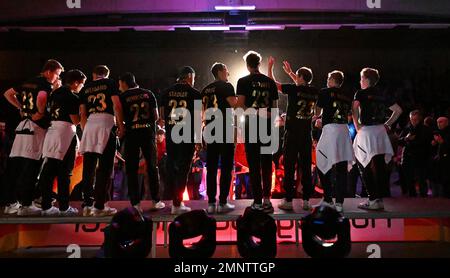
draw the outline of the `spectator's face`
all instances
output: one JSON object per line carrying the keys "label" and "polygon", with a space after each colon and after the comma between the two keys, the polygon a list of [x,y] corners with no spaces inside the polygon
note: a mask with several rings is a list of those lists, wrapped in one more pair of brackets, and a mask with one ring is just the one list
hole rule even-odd
{"label": "spectator's face", "polygon": [[163,142],[164,138],[165,135],[163,134],[157,134],[157,142],[159,143]]}
{"label": "spectator's face", "polygon": [[442,130],[446,128],[448,125],[448,118],[444,117],[441,117],[437,119],[437,123],[438,129]]}
{"label": "spectator's face", "polygon": [[418,115],[411,115],[410,117],[410,121],[413,126],[417,126],[421,121],[420,116]]}

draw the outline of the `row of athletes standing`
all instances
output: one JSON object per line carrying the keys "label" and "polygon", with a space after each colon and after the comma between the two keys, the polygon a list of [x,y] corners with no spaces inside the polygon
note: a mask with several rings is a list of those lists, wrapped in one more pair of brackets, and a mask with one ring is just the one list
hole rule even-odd
{"label": "row of athletes standing", "polygon": [[[292,199],[294,195],[294,178],[296,165],[301,171],[303,190],[303,209],[311,209],[309,199],[312,193],[311,172],[311,128],[313,120],[324,130],[318,145],[318,165],[321,179],[325,189],[325,202],[332,205],[332,170],[336,172],[336,208],[342,211],[343,197],[341,189],[345,188],[346,163],[353,160],[353,154],[345,124],[347,115],[351,108],[351,100],[344,96],[339,88],[343,81],[343,73],[336,71],[329,74],[328,87],[320,92],[310,85],[312,78],[311,70],[302,66],[295,74],[286,61],[283,68],[296,84],[281,84],[275,81],[272,73],[274,58],[269,59],[269,77],[260,73],[261,56],[255,52],[250,52],[244,57],[250,74],[240,79],[237,86],[237,97],[232,86],[228,81],[229,72],[224,64],[216,63],[211,70],[216,80],[206,87],[202,93],[194,89],[195,73],[191,67],[184,67],[181,71],[177,83],[163,92],[159,110],[154,95],[149,91],[138,87],[133,74],[127,73],[120,77],[119,83],[120,93],[115,82],[109,79],[109,69],[105,66],[97,66],[93,72],[93,80],[82,89],[87,77],[77,69],[66,73],[65,85],[59,88],[58,79],[63,69],[62,65],[53,59],[47,62],[40,76],[6,92],[5,96],[10,103],[17,107],[23,118],[16,130],[16,136],[8,164],[9,178],[5,213],[24,215],[73,215],[79,212],[68,204],[68,186],[77,144],[74,126],[80,123],[83,130],[80,151],[84,155],[83,178],[83,215],[101,216],[114,214],[116,210],[106,205],[108,180],[111,176],[117,137],[125,137],[125,156],[131,204],[140,209],[140,198],[137,180],[137,172],[140,149],[146,159],[152,199],[151,209],[162,209],[165,205],[159,198],[159,179],[156,164],[155,121],[167,128],[168,179],[167,184],[173,191],[172,213],[177,214],[191,210],[182,203],[182,196],[195,146],[193,142],[176,144],[172,138],[171,131],[178,122],[171,118],[176,107],[186,108],[193,116],[196,112],[193,101],[203,99],[204,108],[218,108],[222,110],[238,107],[257,109],[258,123],[271,120],[267,108],[277,108],[278,90],[288,95],[287,124],[285,138],[285,182],[286,197],[278,207],[288,210],[292,208]],[[369,209],[382,209],[382,202],[378,193],[377,182],[392,151],[383,124],[391,125],[401,111],[396,104],[388,105],[394,113],[385,123],[386,100],[374,89],[379,78],[378,71],[371,69],[361,71],[361,89],[355,96],[353,103],[353,113],[355,125],[362,135],[355,140],[355,151],[370,198],[360,206]],[[233,166],[234,143],[213,143],[207,145],[207,161],[208,209],[209,213],[230,211],[235,207],[227,201]],[[270,201],[272,154],[261,154],[262,142],[250,143],[246,139],[246,151],[250,172],[250,180],[254,195],[253,209],[273,212],[273,207]],[[39,172],[41,155],[45,159],[38,184],[42,197],[42,210],[32,205],[34,183]],[[51,196],[52,180],[58,177],[58,194],[59,208],[53,207]],[[216,207],[217,171],[220,164],[221,171],[219,203]],[[225,118],[224,126],[232,124],[232,119]],[[50,109],[50,114],[46,114],[47,96]],[[47,133],[46,131],[48,118],[52,121]],[[246,129],[250,123],[249,117],[245,117]]]}

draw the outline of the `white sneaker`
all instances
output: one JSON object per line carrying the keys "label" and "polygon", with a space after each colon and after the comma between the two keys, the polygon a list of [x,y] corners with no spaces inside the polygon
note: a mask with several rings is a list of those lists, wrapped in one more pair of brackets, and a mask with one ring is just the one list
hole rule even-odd
{"label": "white sneaker", "polygon": [[60,215],[63,216],[77,216],[79,212],[78,209],[71,207],[70,205],[67,210],[63,211],[60,211]]}
{"label": "white sneaker", "polygon": [[335,206],[333,202],[328,202],[322,199],[322,201],[318,204],[313,207],[317,207],[324,206],[329,207],[335,209]]}
{"label": "white sneaker", "polygon": [[98,209],[94,207],[92,211],[92,215],[95,217],[100,217],[111,216],[117,213],[117,209],[109,207],[110,206],[105,205],[104,208],[105,209]]}
{"label": "white sneaker", "polygon": [[42,201],[42,197],[38,197],[40,198],[37,198],[32,201],[32,205],[38,208],[41,208],[42,210],[42,205],[41,207]]}
{"label": "white sneaker", "polygon": [[165,203],[161,201],[155,202],[153,199],[150,203],[150,210],[159,210],[165,208]]}
{"label": "white sneaker", "polygon": [[308,211],[312,209],[312,207],[309,201],[310,200],[303,200],[303,210]]}
{"label": "white sneaker", "polygon": [[85,206],[83,209],[83,216],[92,216],[92,214],[94,207],[92,206]]}
{"label": "white sneaker", "polygon": [[46,210],[42,210],[42,216],[59,216],[60,214],[60,213],[59,209],[53,206],[51,207],[50,208]]}
{"label": "white sneaker", "polygon": [[225,213],[233,211],[235,209],[235,205],[231,204],[227,202],[226,204],[219,204],[217,208],[217,213]]}
{"label": "white sneaker", "polygon": [[207,213],[210,214],[215,214],[216,210],[216,204],[214,203],[208,203]]}
{"label": "white sneaker", "polygon": [[340,213],[344,212],[343,211],[343,204],[341,203],[336,203],[335,206],[336,211]]}
{"label": "white sneaker", "polygon": [[183,202],[181,202],[180,206],[172,206],[171,210],[171,214],[181,214],[191,211],[191,208],[186,206],[185,206]]}
{"label": "white sneaker", "polygon": [[369,210],[382,210],[384,209],[384,205],[382,200],[380,199],[376,199],[372,201],[371,202],[368,198],[366,201],[359,204],[358,207],[359,208]]}
{"label": "white sneaker", "polygon": [[293,205],[292,201],[290,202],[285,199],[282,199],[281,203],[278,204],[278,208],[284,210],[293,210]]}
{"label": "white sneaker", "polygon": [[4,210],[4,214],[13,215],[13,214],[17,214],[20,208],[21,207],[19,202],[16,202],[7,206],[5,206]]}
{"label": "white sneaker", "polygon": [[20,216],[37,216],[41,215],[42,210],[41,209],[36,207],[32,205],[30,206],[21,206],[19,210],[18,211],[17,215]]}
{"label": "white sneaker", "polygon": [[251,209],[259,211],[263,211],[263,206],[262,204],[258,204],[253,202],[251,206]]}
{"label": "white sneaker", "polygon": [[[38,208],[41,208],[42,210],[42,197],[38,197],[40,198],[37,198],[32,201],[32,205]],[[56,202],[56,199],[52,198],[51,205],[54,206]]]}

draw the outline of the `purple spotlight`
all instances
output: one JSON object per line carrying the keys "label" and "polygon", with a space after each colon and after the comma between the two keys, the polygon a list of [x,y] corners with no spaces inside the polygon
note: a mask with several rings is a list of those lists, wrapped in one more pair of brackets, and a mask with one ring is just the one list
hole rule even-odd
{"label": "purple spotlight", "polygon": [[215,10],[220,11],[240,11],[238,10],[245,11],[249,11],[257,9],[255,5],[237,5],[235,6],[215,6]]}

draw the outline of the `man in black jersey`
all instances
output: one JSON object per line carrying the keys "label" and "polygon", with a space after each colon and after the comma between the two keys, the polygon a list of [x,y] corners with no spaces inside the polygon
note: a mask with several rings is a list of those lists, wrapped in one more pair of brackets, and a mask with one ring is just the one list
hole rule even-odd
{"label": "man in black jersey", "polygon": [[[318,119],[316,121],[316,127],[323,129],[316,150],[316,155],[318,172],[324,192],[324,197],[322,204],[335,207],[338,212],[342,212],[344,199],[347,183],[347,168],[348,162],[353,162],[353,150],[347,124],[347,116],[351,109],[351,99],[345,95],[341,88],[344,80],[344,74],[340,71],[333,71],[328,74],[327,87],[321,90],[316,105],[315,114]],[[336,205],[333,204],[333,190],[332,185],[334,185],[334,191],[336,195]],[[331,181],[334,173],[335,181]]]}
{"label": "man in black jersey", "polygon": [[[353,144],[355,155],[361,174],[361,176],[368,192],[369,199],[358,206],[359,208],[371,210],[380,210],[384,209],[380,187],[388,183],[388,175],[386,167],[393,154],[392,146],[386,131],[398,118],[402,112],[401,107],[394,101],[390,100],[380,92],[376,86],[380,78],[377,69],[365,68],[361,71],[360,80],[361,90],[356,92],[352,106],[353,120],[355,127],[358,131]],[[390,116],[388,110],[391,110]]]}
{"label": "man in black jersey", "polygon": [[[216,63],[212,66],[211,71],[215,79],[215,81],[205,87],[202,92],[203,107],[206,109],[206,127],[204,131],[204,138],[207,143],[207,183],[208,205],[208,213],[216,213],[216,207],[217,179],[217,173],[220,159],[220,185],[219,204],[217,207],[217,213],[224,213],[234,210],[234,205],[227,202],[228,195],[230,190],[231,178],[233,168],[234,154],[234,147],[233,118],[232,108],[236,106],[237,101],[233,85],[228,82],[229,73],[227,67],[222,63]],[[213,136],[210,122],[216,120],[214,127],[213,126],[214,134]],[[214,118],[215,113],[220,113],[219,119]]]}
{"label": "man in black jersey", "polygon": [[195,137],[200,135],[195,131],[195,124],[201,128],[201,94],[193,87],[195,79],[195,72],[192,67],[186,66],[181,69],[177,83],[162,92],[160,112],[161,117],[160,126],[164,121],[166,130],[167,170],[167,188],[173,192],[173,205],[171,210],[172,214],[180,214],[192,210],[182,202],[182,197],[187,181],[195,149]]}
{"label": "man in black jersey", "polygon": [[[42,194],[42,215],[51,216],[61,215],[64,216],[70,216],[78,214],[78,209],[69,206],[69,194],[70,178],[74,165],[77,144],[76,131],[76,125],[78,125],[80,120],[79,113],[79,100],[78,93],[84,85],[86,77],[80,70],[69,70],[65,76],[65,85],[55,91],[50,95],[49,102],[51,121],[51,125],[47,133],[44,141],[43,152],[44,164],[40,174],[38,185]],[[58,191],[58,199],[59,209],[52,205],[53,180],[57,177]]]}
{"label": "man in black jersey", "polygon": [[[83,189],[83,216],[108,216],[116,213],[116,209],[110,207],[106,205],[109,180],[112,173],[114,160],[116,149],[116,134],[114,126],[117,124],[119,137],[123,136],[124,130],[122,108],[118,93],[118,86],[113,80],[108,78],[110,72],[107,66],[103,65],[99,65],[94,68],[93,73],[93,81],[87,84],[80,93],[80,99],[81,103],[80,107],[81,125],[83,130],[83,134],[80,145],[80,151],[83,155],[83,171],[82,175]],[[95,180],[95,192],[94,189],[94,178]]]}
{"label": "man in black jersey", "polygon": [[25,82],[19,86],[7,90],[4,95],[8,101],[19,110],[22,120],[16,129],[16,135],[9,158],[7,173],[8,179],[6,192],[8,196],[6,201],[7,205],[4,211],[7,214],[17,214],[21,216],[36,215],[40,215],[42,210],[32,205],[33,195],[37,177],[41,166],[40,160],[42,155],[42,149],[46,131],[49,124],[46,112],[47,99],[52,90],[60,86],[59,76],[63,70],[63,66],[56,60],[48,60],[45,64],[42,70],[41,75]]}
{"label": "man in black jersey", "polygon": [[[286,198],[279,204],[279,208],[285,210],[292,210],[292,200],[295,196],[295,183],[294,179],[296,166],[297,170],[301,170],[301,181],[303,188],[303,210],[311,210],[311,205],[309,200],[313,192],[313,187],[311,174],[312,152],[312,140],[311,136],[312,122],[315,104],[318,96],[318,90],[314,87],[310,85],[312,81],[313,77],[311,69],[304,67],[299,68],[294,74],[288,62],[284,60],[283,65],[283,69],[293,80],[296,84],[282,84],[276,81],[277,89],[288,96],[288,104],[286,120],[284,143],[284,165],[285,169],[284,188],[286,192]],[[269,76],[274,79],[273,72],[274,58],[270,56],[268,65],[269,67]]]}
{"label": "man in black jersey", "polygon": [[141,149],[146,162],[146,166],[149,182],[149,186],[152,199],[150,206],[151,211],[164,208],[165,204],[160,201],[159,192],[159,177],[157,163],[156,134],[156,130],[155,121],[159,118],[156,99],[152,92],[139,87],[135,80],[135,76],[131,73],[126,73],[119,78],[119,86],[121,93],[120,97],[122,105],[126,130],[125,143],[125,160],[128,183],[128,191],[131,204],[142,212],[140,204],[141,198],[138,181],[139,155]]}
{"label": "man in black jersey", "polygon": [[[254,201],[251,207],[255,210],[263,210],[268,213],[273,212],[273,207],[270,200],[272,181],[272,152],[264,151],[264,147],[268,147],[268,143],[261,140],[261,132],[265,128],[262,128],[265,124],[270,134],[271,139],[273,134],[271,130],[274,125],[273,117],[269,109],[277,107],[278,94],[276,85],[274,81],[265,75],[260,73],[261,55],[253,51],[249,51],[244,57],[248,70],[250,74],[238,80],[237,88],[238,102],[237,106],[246,109],[245,126],[245,145],[247,160],[249,165],[250,177]],[[254,134],[256,138],[252,138],[252,133]]]}

